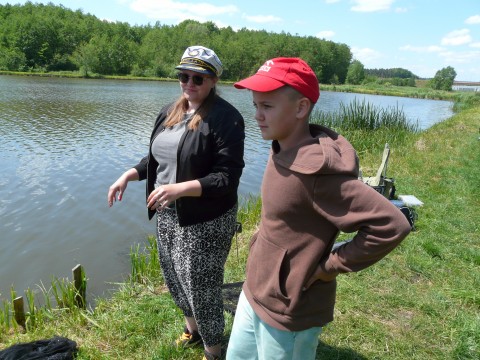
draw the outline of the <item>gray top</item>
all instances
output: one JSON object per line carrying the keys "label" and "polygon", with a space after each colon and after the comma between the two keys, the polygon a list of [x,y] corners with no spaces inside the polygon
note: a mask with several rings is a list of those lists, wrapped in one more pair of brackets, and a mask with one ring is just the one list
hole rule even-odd
{"label": "gray top", "polygon": [[183,121],[174,125],[173,127],[167,128],[156,136],[152,144],[152,153],[155,159],[158,163],[155,187],[167,184],[172,184],[176,182],[177,156],[178,145],[181,137],[185,132],[188,122],[191,118],[191,115],[186,114]]}

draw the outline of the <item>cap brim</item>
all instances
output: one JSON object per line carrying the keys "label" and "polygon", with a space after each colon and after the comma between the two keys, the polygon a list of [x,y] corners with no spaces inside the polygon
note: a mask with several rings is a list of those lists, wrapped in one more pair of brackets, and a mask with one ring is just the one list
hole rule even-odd
{"label": "cap brim", "polygon": [[267,76],[264,76],[259,74],[255,74],[255,75],[240,81],[234,84],[234,87],[238,89],[248,89],[254,91],[262,92],[266,92],[273,91],[285,85],[284,83],[280,81]]}
{"label": "cap brim", "polygon": [[183,64],[176,67],[175,68],[175,69],[182,70],[188,70],[203,74],[211,75],[215,75],[212,71],[205,69],[201,67],[189,64]]}

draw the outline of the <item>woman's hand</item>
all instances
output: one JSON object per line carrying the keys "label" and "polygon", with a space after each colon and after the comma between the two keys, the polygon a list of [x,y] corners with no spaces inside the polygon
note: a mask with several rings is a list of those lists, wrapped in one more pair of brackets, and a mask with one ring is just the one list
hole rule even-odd
{"label": "woman's hand", "polygon": [[170,184],[160,186],[151,192],[147,199],[147,207],[152,210],[161,209],[166,207],[173,202],[179,198],[185,196],[193,196],[197,197],[201,196],[202,191],[200,182],[196,180],[191,181],[183,182],[182,183]]}
{"label": "woman's hand", "polygon": [[118,201],[121,201],[124,193],[127,187],[129,181],[138,180],[138,172],[134,169],[130,169],[120,176],[109,188],[107,199],[109,207],[112,207],[114,202],[118,199]]}
{"label": "woman's hand", "polygon": [[147,199],[147,207],[151,209],[151,210],[162,209],[166,207],[175,200],[180,197],[178,191],[178,184],[169,184],[160,186],[151,192]]}

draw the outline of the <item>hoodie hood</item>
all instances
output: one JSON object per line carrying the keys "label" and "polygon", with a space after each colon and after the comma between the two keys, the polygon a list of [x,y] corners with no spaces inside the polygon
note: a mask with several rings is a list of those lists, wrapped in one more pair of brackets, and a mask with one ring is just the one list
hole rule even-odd
{"label": "hoodie hood", "polygon": [[310,131],[312,138],[304,142],[298,144],[297,146],[284,151],[280,151],[280,147],[277,141],[272,141],[272,159],[276,165],[281,166],[295,172],[302,174],[320,174],[324,175],[335,174],[351,175],[357,177],[359,173],[359,161],[356,152],[350,143],[342,136],[330,129],[321,125],[310,124]]}

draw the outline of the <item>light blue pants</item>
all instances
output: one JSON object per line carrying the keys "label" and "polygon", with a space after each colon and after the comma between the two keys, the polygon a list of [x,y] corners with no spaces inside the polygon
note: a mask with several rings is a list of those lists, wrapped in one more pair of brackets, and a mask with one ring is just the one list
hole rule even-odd
{"label": "light blue pants", "polygon": [[232,330],[227,351],[226,360],[311,360],[315,359],[319,338],[322,328],[318,327],[311,328],[303,331],[293,332],[280,330],[270,326],[264,322],[256,315],[242,291],[237,307]]}

